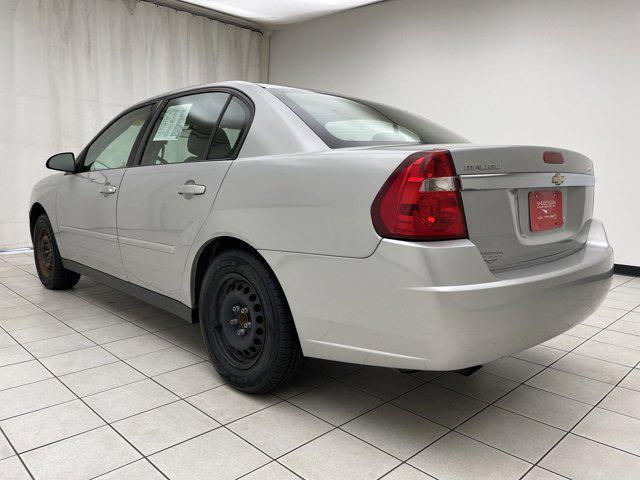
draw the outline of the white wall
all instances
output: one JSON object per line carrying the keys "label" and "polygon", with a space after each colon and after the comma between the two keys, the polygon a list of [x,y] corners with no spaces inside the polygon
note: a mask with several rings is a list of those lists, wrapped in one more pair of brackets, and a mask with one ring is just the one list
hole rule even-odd
{"label": "white wall", "polygon": [[32,184],[50,172],[44,168],[45,161],[52,154],[63,151],[79,152],[87,141],[113,116],[136,101],[179,87],[228,79],[260,80],[262,34],[145,2],[127,1],[127,5],[135,7],[132,14],[121,0],[0,0],[0,142],[0,249],[29,245],[28,220],[28,197]]}
{"label": "white wall", "polygon": [[508,143],[549,145],[577,150],[593,158],[597,170],[596,215],[605,221],[609,237],[616,251],[616,263],[640,266],[640,144],[636,141],[640,133],[640,2],[636,0],[481,0],[393,0],[308,22],[275,32],[271,40],[270,82],[333,91],[389,103],[424,115],[479,143]]}

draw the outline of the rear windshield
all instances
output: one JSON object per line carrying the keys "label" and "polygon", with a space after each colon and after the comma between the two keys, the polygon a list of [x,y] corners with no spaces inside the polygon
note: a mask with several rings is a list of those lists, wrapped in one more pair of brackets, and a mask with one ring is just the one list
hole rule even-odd
{"label": "rear windshield", "polygon": [[292,110],[331,148],[384,145],[393,144],[431,144],[468,143],[466,139],[420,116],[385,105],[305,90],[282,88],[269,88],[268,90]]}

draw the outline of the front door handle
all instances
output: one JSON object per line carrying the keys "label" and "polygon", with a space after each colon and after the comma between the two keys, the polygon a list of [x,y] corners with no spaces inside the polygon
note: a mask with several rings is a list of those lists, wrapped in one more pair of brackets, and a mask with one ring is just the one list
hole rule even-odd
{"label": "front door handle", "polygon": [[108,183],[105,184],[100,186],[99,191],[102,194],[106,196],[106,195],[110,195],[116,193],[117,189],[117,187]]}
{"label": "front door handle", "polygon": [[177,194],[182,195],[200,195],[204,194],[206,190],[206,186],[197,184],[187,183],[177,187]]}

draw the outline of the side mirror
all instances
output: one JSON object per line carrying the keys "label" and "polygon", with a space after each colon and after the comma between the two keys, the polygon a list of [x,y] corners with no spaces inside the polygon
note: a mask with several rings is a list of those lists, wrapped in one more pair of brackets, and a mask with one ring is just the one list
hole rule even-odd
{"label": "side mirror", "polygon": [[49,158],[46,163],[46,167],[53,170],[73,173],[75,170],[75,157],[73,153],[69,152],[57,154]]}

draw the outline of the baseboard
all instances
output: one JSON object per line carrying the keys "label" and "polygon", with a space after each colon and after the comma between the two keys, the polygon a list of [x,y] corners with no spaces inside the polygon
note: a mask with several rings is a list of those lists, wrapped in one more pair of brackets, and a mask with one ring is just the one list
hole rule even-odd
{"label": "baseboard", "polygon": [[18,248],[4,249],[0,249],[0,255],[7,255],[14,254],[29,253],[33,251],[34,250],[30,247],[16,247]]}
{"label": "baseboard", "polygon": [[640,266],[636,266],[620,264],[614,264],[614,273],[619,274],[627,275],[640,276]]}

